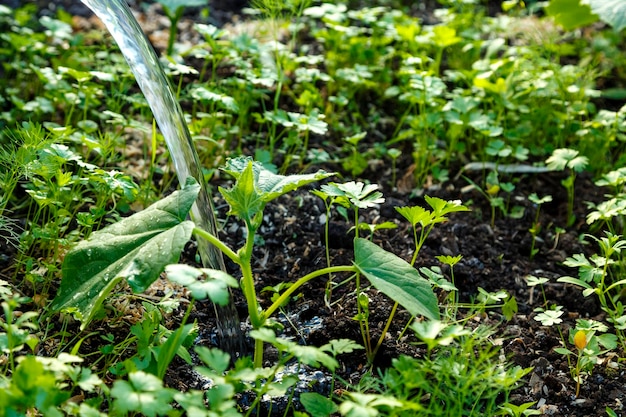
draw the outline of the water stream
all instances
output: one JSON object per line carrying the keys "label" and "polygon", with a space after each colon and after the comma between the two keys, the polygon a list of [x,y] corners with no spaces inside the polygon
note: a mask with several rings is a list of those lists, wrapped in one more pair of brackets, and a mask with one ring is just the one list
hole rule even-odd
{"label": "water stream", "polygon": [[[128,63],[151,109],[169,150],[180,184],[184,184],[186,179],[190,176],[194,177],[202,187],[198,198],[191,211],[191,216],[196,225],[214,234],[217,230],[211,197],[204,181],[198,156],[185,121],[183,111],[161,66],[156,53],[124,0],[80,0],[101,19],[116,42]],[[218,329],[221,334],[221,348],[232,353],[243,352],[243,336],[240,329],[240,321],[232,301],[225,307],[218,307]],[[222,253],[202,239],[198,239],[198,249],[203,263],[206,267],[225,270]]]}

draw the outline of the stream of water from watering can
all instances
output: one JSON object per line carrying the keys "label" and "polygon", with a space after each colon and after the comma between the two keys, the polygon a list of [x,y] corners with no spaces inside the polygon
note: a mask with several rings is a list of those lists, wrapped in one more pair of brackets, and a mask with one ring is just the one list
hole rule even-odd
{"label": "stream of water from watering can", "polygon": [[[147,100],[168,147],[180,184],[184,184],[186,179],[190,176],[194,177],[202,187],[198,198],[191,210],[191,216],[196,225],[216,235],[217,231],[211,198],[204,181],[198,156],[185,121],[183,111],[163,70],[156,53],[124,0],[80,0],[87,6],[101,19],[116,42],[135,76],[137,82]],[[233,354],[243,352],[243,338],[240,328],[240,322],[233,302],[224,307],[217,306],[219,334],[221,333],[221,348]],[[217,249],[202,239],[198,239],[198,248],[203,264],[207,267],[224,270],[223,256]]]}

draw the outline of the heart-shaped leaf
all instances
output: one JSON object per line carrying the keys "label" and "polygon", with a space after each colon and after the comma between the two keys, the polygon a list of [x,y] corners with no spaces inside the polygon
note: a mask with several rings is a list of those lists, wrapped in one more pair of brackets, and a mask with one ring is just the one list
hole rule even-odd
{"label": "heart-shaped leaf", "polygon": [[106,297],[122,279],[126,279],[134,292],[142,292],[156,280],[166,265],[177,262],[181,252],[191,236],[194,226],[193,222],[185,220],[198,194],[200,187],[191,176],[182,190],[175,192],[144,210],[94,233],[86,240],[81,242],[66,255],[62,269],[63,277],[59,292],[52,304],[54,311],[64,309],[75,314],[82,322],[81,329],[86,326]]}
{"label": "heart-shaped leaf", "polygon": [[419,275],[418,271],[407,262],[366,239],[358,238],[355,242],[355,266],[370,282],[374,287],[402,306],[413,315],[421,315],[434,320],[439,319],[439,312],[437,299],[428,281]]}

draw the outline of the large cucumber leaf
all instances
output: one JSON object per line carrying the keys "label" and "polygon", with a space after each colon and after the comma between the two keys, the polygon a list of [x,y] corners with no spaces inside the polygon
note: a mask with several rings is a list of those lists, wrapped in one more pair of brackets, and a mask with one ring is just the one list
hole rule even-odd
{"label": "large cucumber leaf", "polygon": [[626,1],[622,0],[581,0],[581,4],[588,4],[590,7],[592,12],[600,17],[601,20],[613,27],[615,31],[621,31],[626,25]]}
{"label": "large cucumber leaf", "polygon": [[551,0],[549,4],[545,9],[546,13],[567,30],[571,30],[592,24],[599,19],[613,27],[615,31],[620,31],[626,27],[626,1],[622,0]]}
{"label": "large cucumber leaf", "polygon": [[545,9],[547,15],[551,17],[566,30],[571,30],[588,25],[597,21],[598,17],[593,14],[589,5],[581,4],[581,0],[551,0],[549,4]]}
{"label": "large cucumber leaf", "polygon": [[428,281],[419,275],[418,271],[407,262],[366,239],[358,238],[355,242],[355,266],[370,282],[374,287],[402,306],[413,315],[421,315],[431,319],[439,319],[439,312],[437,299]]}
{"label": "large cucumber leaf", "polygon": [[86,326],[108,295],[121,280],[126,279],[134,292],[142,292],[156,280],[167,264],[177,263],[185,244],[190,240],[194,226],[193,222],[185,220],[200,190],[199,186],[191,176],[183,189],[175,192],[144,210],[94,233],[86,240],[81,242],[67,254],[64,260],[62,270],[63,277],[59,291],[51,306],[55,311],[64,310],[72,313],[82,322],[81,329]]}

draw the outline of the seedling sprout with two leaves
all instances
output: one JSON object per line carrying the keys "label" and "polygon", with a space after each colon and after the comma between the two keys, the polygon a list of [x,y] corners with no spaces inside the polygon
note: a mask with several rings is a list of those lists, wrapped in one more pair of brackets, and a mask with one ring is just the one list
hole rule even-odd
{"label": "seedling sprout with two leaves", "polygon": [[581,156],[577,150],[565,148],[556,149],[546,161],[547,167],[552,170],[562,171],[569,168],[569,176],[560,182],[565,188],[568,194],[567,215],[567,226],[572,226],[576,220],[573,214],[575,190],[574,188],[576,175],[587,167],[588,163],[588,158],[584,156]]}
{"label": "seedling sprout with two leaves", "polygon": [[535,248],[537,237],[541,230],[541,225],[539,221],[540,208],[542,204],[552,201],[552,196],[548,195],[541,197],[539,197],[536,193],[532,193],[528,198],[531,202],[537,206],[536,210],[535,217],[533,224],[529,231],[532,237],[530,253],[531,261],[538,252],[538,249]]}

